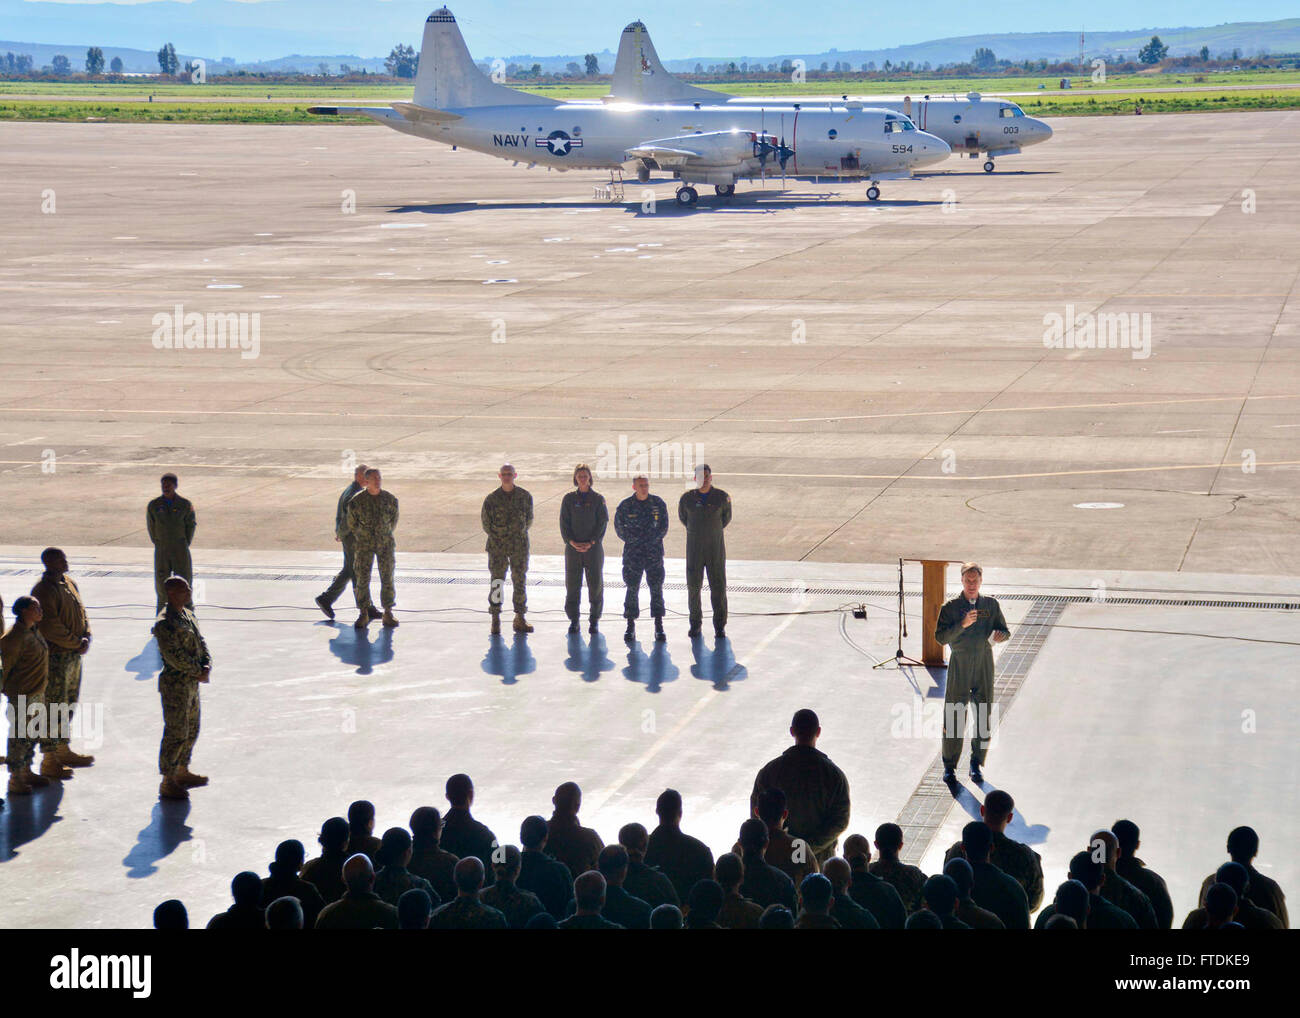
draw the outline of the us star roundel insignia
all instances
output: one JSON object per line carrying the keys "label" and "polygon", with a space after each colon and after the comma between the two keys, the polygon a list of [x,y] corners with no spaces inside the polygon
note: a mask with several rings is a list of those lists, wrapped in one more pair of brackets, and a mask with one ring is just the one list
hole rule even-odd
{"label": "us star roundel insignia", "polygon": [[539,147],[547,147],[551,155],[562,156],[570,153],[571,148],[584,146],[581,138],[572,137],[566,132],[562,130],[552,131],[546,138],[537,138],[535,144]]}

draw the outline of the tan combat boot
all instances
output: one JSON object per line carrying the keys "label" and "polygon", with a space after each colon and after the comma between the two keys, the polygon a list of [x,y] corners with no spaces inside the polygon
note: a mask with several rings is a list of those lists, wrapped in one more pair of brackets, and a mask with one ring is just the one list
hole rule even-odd
{"label": "tan combat boot", "polygon": [[176,783],[186,788],[204,786],[209,783],[209,777],[191,772],[187,765],[181,765],[177,770],[174,776]]}
{"label": "tan combat boot", "polygon": [[55,752],[57,761],[64,766],[71,768],[88,767],[94,763],[94,756],[76,753],[66,744],[58,746]]}
{"label": "tan combat boot", "polygon": [[32,793],[33,789],[31,785],[25,780],[23,772],[19,771],[15,771],[10,773],[8,785],[8,795],[28,795]]}
{"label": "tan combat boot", "polygon": [[[25,783],[34,789],[41,788],[49,786],[52,778],[34,773],[30,767],[24,769],[22,777]],[[71,772],[68,772],[68,776],[71,777]]]}
{"label": "tan combat boot", "polygon": [[362,610],[354,624],[354,628],[361,630],[366,629],[371,619],[370,614],[368,610]]}
{"label": "tan combat boot", "polygon": [[159,798],[170,799],[184,800],[189,798],[188,792],[186,788],[175,780],[174,776],[168,775],[163,778],[159,788]]}
{"label": "tan combat boot", "polygon": [[[66,767],[60,762],[57,751],[43,754],[40,771],[40,779],[68,780],[74,776],[72,770]],[[29,783],[41,787],[34,781],[29,768],[27,772]],[[48,782],[43,780],[43,784]]]}
{"label": "tan combat boot", "polygon": [[396,628],[400,624],[393,614],[391,609],[385,609],[382,616],[382,625],[386,628]]}
{"label": "tan combat boot", "polygon": [[520,633],[533,633],[534,627],[526,622],[524,615],[521,613],[516,613],[513,624],[513,631]]}

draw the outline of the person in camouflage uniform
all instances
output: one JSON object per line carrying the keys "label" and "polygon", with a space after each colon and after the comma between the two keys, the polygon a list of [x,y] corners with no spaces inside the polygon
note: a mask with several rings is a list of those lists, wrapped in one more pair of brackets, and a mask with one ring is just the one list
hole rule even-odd
{"label": "person in camouflage uniform", "polygon": [[159,770],[163,777],[159,792],[161,798],[188,799],[188,788],[208,784],[208,778],[190,771],[189,764],[200,726],[199,684],[209,682],[212,659],[193,614],[186,606],[190,597],[189,585],[183,578],[174,576],[164,583],[169,605],[159,615],[152,630],[164,664],[158,682],[162,705],[164,724],[159,756]]}
{"label": "person in camouflage uniform", "polygon": [[733,517],[731,499],[725,491],[713,487],[711,470],[707,464],[696,469],[698,487],[683,493],[679,501],[679,519],[687,531],[686,566],[690,627],[688,635],[693,639],[700,635],[703,621],[701,597],[703,581],[707,571],[716,639],[724,639],[728,611],[725,570],[726,553],[723,532]]}
{"label": "person in camouflage uniform", "polygon": [[[29,795],[34,788],[47,786],[50,780],[32,772],[35,742],[28,727],[33,721],[32,707],[37,707],[36,716],[43,708],[45,691],[48,675],[48,647],[38,629],[43,614],[39,602],[33,597],[19,597],[12,606],[16,624],[0,637],[0,665],[3,669],[3,691],[9,702],[10,728],[6,759],[9,775],[9,795]],[[0,619],[0,633],[4,622]]]}
{"label": "person in camouflage uniform", "polygon": [[64,781],[73,775],[69,768],[90,766],[94,761],[93,756],[74,753],[69,744],[71,720],[80,695],[82,676],[82,658],[90,649],[92,637],[86,611],[76,583],[68,575],[68,561],[62,549],[46,548],[40,556],[46,571],[30,593],[41,603],[42,615],[39,629],[49,648],[49,676],[44,699],[50,707],[50,730],[41,742],[43,755],[41,773],[45,777]]}
{"label": "person in camouflage uniform", "polygon": [[[190,548],[196,527],[196,516],[191,502],[177,493],[178,479],[172,472],[161,476],[162,494],[148,503],[146,514],[147,531],[155,549],[154,562],[155,568],[156,612],[161,612],[167,601],[164,589],[165,582],[170,575],[182,576],[190,586],[194,581]],[[193,609],[192,601],[187,607]]]}
{"label": "person in camouflage uniform", "polygon": [[639,615],[639,590],[643,574],[650,589],[650,611],[654,621],[657,641],[666,641],[663,625],[664,608],[663,587],[665,576],[663,539],[669,527],[668,509],[662,498],[650,494],[649,478],[639,473],[632,480],[634,494],[620,502],[615,515],[615,532],[624,541],[622,572],[626,590],[624,612],[627,625],[625,640],[630,643],[635,640],[635,621]]}
{"label": "person in camouflage uniform", "polygon": [[501,466],[498,475],[501,485],[484,499],[481,511],[481,525],[487,537],[486,546],[491,582],[489,601],[492,635],[500,634],[500,613],[507,567],[511,573],[515,614],[513,628],[515,632],[530,633],[535,628],[526,622],[526,575],[529,557],[528,530],[534,520],[532,495],[514,483],[517,475],[514,467],[508,463]]}
{"label": "person in camouflage uniform", "polygon": [[328,619],[334,620],[333,604],[351,582],[355,585],[354,571],[355,551],[353,538],[347,524],[347,509],[349,501],[364,488],[364,476],[368,467],[362,463],[356,467],[352,481],[344,490],[337,501],[335,523],[335,540],[341,543],[344,559],[342,568],[326,590],[315,598],[315,602]]}
{"label": "person in camouflage uniform", "polygon": [[381,472],[375,468],[368,468],[364,474],[365,488],[352,496],[347,503],[347,528],[352,537],[354,548],[354,592],[359,613],[354,628],[365,629],[374,616],[374,608],[370,593],[370,581],[373,564],[378,561],[381,588],[382,622],[386,628],[394,628],[399,624],[393,613],[395,602],[394,572],[395,566],[395,539],[393,534],[399,518],[398,500],[389,492],[382,489]]}

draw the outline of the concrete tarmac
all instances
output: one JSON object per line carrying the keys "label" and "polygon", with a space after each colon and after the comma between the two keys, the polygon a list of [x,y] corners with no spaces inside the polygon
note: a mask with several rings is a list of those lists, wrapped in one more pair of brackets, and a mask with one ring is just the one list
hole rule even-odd
{"label": "concrete tarmac", "polygon": [[[736,504],[732,553],[753,559],[880,563],[901,556],[976,557],[1010,566],[1286,574],[1300,573],[1300,368],[1300,178],[1300,112],[1062,119],[1051,142],[1000,160],[995,175],[955,158],[920,180],[883,183],[884,200],[868,204],[858,184],[796,184],[788,194],[743,186],[736,202],[678,211],[669,182],[627,189],[621,205],[591,198],[598,172],[548,173],[368,127],[9,124],[0,167],[14,197],[0,208],[0,344],[0,510],[13,543],[143,544],[143,508],[164,469],[176,470],[199,511],[198,544],[211,548],[311,549],[330,546],[332,506],[354,457],[380,465],[402,506],[405,549],[469,553],[482,548],[477,511],[502,459],[511,459],[537,500],[540,534],[549,531],[575,462],[589,461],[612,502],[626,494],[638,447],[665,447],[656,484],[671,502],[696,461],[708,461]],[[1135,314],[1142,349],[1048,349],[1043,340],[1053,315]],[[160,349],[177,308],[181,314],[260,314],[254,358],[250,318],[246,349]],[[682,532],[673,526],[668,549],[682,554]]]}

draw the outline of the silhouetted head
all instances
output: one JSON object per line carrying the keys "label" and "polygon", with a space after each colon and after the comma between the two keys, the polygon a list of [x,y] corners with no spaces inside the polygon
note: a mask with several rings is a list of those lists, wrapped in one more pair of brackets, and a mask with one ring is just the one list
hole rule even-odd
{"label": "silhouetted head", "polygon": [[406,866],[410,859],[412,851],[412,839],[410,834],[405,828],[395,827],[386,830],[381,839],[380,847],[376,855],[377,860],[381,866]]}
{"label": "silhouetted head", "polygon": [[769,836],[767,825],[761,820],[757,818],[751,818],[741,825],[738,839],[744,854],[761,854],[768,844]]}
{"label": "silhouetted head", "polygon": [[579,875],[574,882],[574,896],[576,913],[588,915],[599,913],[604,906],[606,895],[606,881],[598,871],[590,870]]}
{"label": "silhouetted head", "polygon": [[643,825],[636,823],[630,823],[619,829],[618,840],[628,851],[630,859],[634,861],[642,861],[648,846],[648,833]]}
{"label": "silhouetted head", "polygon": [[827,877],[819,873],[810,873],[804,877],[799,887],[799,898],[802,911],[818,914],[826,914],[829,909],[833,895],[833,886]]}
{"label": "silhouetted head", "polygon": [[1210,921],[1219,924],[1226,923],[1234,917],[1238,906],[1238,895],[1229,885],[1221,883],[1215,883],[1208,889],[1205,899],[1205,910]]}
{"label": "silhouetted head", "polygon": [[831,883],[834,895],[838,897],[846,893],[851,882],[851,870],[847,861],[840,857],[831,857],[822,867],[822,873]]}
{"label": "silhouetted head", "polygon": [[300,930],[304,928],[304,916],[301,904],[298,898],[291,896],[283,896],[272,901],[265,910],[265,922],[268,930]]}
{"label": "silhouetted head", "polygon": [[160,903],[153,912],[153,927],[157,930],[185,930],[189,928],[187,911],[183,903],[176,899],[169,899]]}
{"label": "silhouetted head", "polygon": [[474,856],[468,856],[459,860],[456,864],[453,871],[453,880],[459,894],[464,897],[475,896],[482,887],[485,879],[485,870],[481,860]]}
{"label": "silhouetted head", "polygon": [[650,929],[683,929],[683,915],[677,906],[665,903],[658,906],[653,909],[650,916]]}
{"label": "silhouetted head", "polygon": [[869,840],[864,835],[854,834],[845,839],[843,850],[843,855],[853,870],[867,869],[871,856]]}
{"label": "silhouetted head", "polygon": [[959,889],[955,881],[943,874],[937,874],[928,878],[923,887],[923,899],[926,906],[938,916],[943,917],[951,914],[955,908],[959,897]]}
{"label": "silhouetted head", "polygon": [[348,821],[341,817],[333,817],[324,822],[317,840],[326,854],[337,854],[342,852],[345,848],[350,836]]}
{"label": "silhouetted head", "polygon": [[1012,818],[1014,810],[1014,800],[1008,792],[999,789],[989,793],[981,807],[981,815],[990,828],[999,832],[1004,831]]}
{"label": "silhouetted head", "polygon": [[1112,824],[1110,829],[1115,835],[1119,844],[1121,858],[1129,858],[1135,855],[1139,847],[1140,832],[1138,826],[1130,820],[1119,820]]}
{"label": "silhouetted head", "polygon": [[901,827],[893,823],[886,823],[879,826],[876,830],[874,839],[876,848],[882,857],[886,857],[891,859],[896,858],[903,845],[903,836]]}
{"label": "silhouetted head", "polygon": [[357,800],[350,804],[347,814],[350,829],[352,836],[363,835],[368,835],[373,832],[375,821],[375,809],[374,804],[366,800]]}
{"label": "silhouetted head", "polygon": [[928,909],[923,908],[909,915],[904,925],[906,930],[918,930],[923,929],[927,930],[943,928],[940,917]]}
{"label": "silhouetted head", "polygon": [[236,905],[253,906],[259,906],[262,892],[261,879],[257,874],[250,871],[244,871],[237,874],[232,880],[231,891],[233,900]]}
{"label": "silhouetted head", "polygon": [[598,870],[605,878],[608,885],[621,886],[626,878],[629,864],[629,857],[626,849],[621,845],[611,845],[606,847],[599,853],[597,866]]}
{"label": "silhouetted head", "polygon": [[1047,919],[1044,925],[1044,929],[1069,929],[1076,930],[1080,928],[1079,924],[1073,917],[1057,912]]}
{"label": "silhouetted head", "polygon": [[790,733],[798,745],[814,745],[821,732],[818,716],[812,709],[804,708],[795,712],[791,722]]}
{"label": "silhouetted head", "polygon": [[1101,829],[1093,833],[1089,840],[1089,847],[1099,858],[1102,863],[1110,870],[1115,870],[1119,855],[1119,845],[1118,840],[1114,833],[1108,829]]}
{"label": "silhouetted head", "polygon": [[779,828],[787,812],[787,797],[783,790],[774,787],[764,789],[758,797],[755,809],[756,815],[771,828]]}
{"label": "silhouetted head", "polygon": [[986,824],[978,821],[972,821],[963,826],[962,833],[962,841],[963,851],[968,862],[974,864],[987,862],[992,844],[992,832]]}
{"label": "silhouetted head", "polygon": [[522,822],[520,830],[520,838],[523,848],[527,850],[539,850],[545,845],[548,835],[548,828],[546,820],[537,814],[528,817]]}
{"label": "silhouetted head", "polygon": [[722,887],[717,881],[710,879],[701,879],[694,884],[688,894],[686,920],[688,926],[699,927],[715,923],[725,901],[725,893]]}
{"label": "silhouetted head", "polygon": [[406,891],[399,897],[397,906],[399,930],[420,930],[427,929],[432,912],[432,901],[427,892],[420,888],[413,888]]}
{"label": "silhouetted head", "polygon": [[683,814],[683,801],[679,792],[670,788],[661,793],[656,801],[655,811],[661,823],[672,826],[679,823]]}
{"label": "silhouetted head", "polygon": [[1248,865],[1259,852],[1259,835],[1250,827],[1243,826],[1232,829],[1227,840],[1227,850],[1231,859],[1244,865]]}
{"label": "silhouetted head", "polygon": [[43,550],[40,556],[42,564],[47,572],[60,576],[68,572],[69,566],[64,550],[54,547],[50,547]]}
{"label": "silhouetted head", "polygon": [[794,916],[788,908],[779,904],[774,904],[767,907],[760,916],[759,929],[793,929],[795,924]]}
{"label": "silhouetted head", "polygon": [[275,857],[269,869],[272,876],[279,877],[287,877],[297,875],[304,864],[306,855],[305,848],[301,842],[297,840],[289,839],[278,844],[275,851]]}
{"label": "silhouetted head", "polygon": [[715,860],[714,874],[715,878],[725,891],[729,893],[737,889],[743,881],[744,867],[740,857],[733,853],[724,853]]}
{"label": "silhouetted head", "polygon": [[497,884],[514,883],[519,875],[522,863],[520,849],[513,845],[500,846],[499,851],[494,851],[493,870]]}
{"label": "silhouetted head", "polygon": [[1245,894],[1249,886],[1249,872],[1246,866],[1236,862],[1228,862],[1219,867],[1215,875],[1215,882],[1225,884],[1233,888],[1239,898]]}
{"label": "silhouetted head", "polygon": [[959,899],[963,900],[969,898],[972,892],[974,875],[973,870],[969,862],[963,858],[954,858],[945,865],[943,873],[953,881],[957,888]]}
{"label": "silhouetted head", "polygon": [[364,894],[372,890],[375,878],[375,872],[371,860],[363,854],[358,853],[351,856],[344,862],[342,870],[343,877],[349,893],[356,894]]}
{"label": "silhouetted head", "polygon": [[452,807],[469,809],[474,797],[474,786],[469,776],[465,774],[456,774],[448,778],[445,787],[445,796]]}
{"label": "silhouetted head", "polygon": [[[1069,879],[1058,886],[1054,899],[1056,913],[1072,918],[1080,929],[1085,925],[1090,909],[1090,895],[1088,887],[1079,879]],[[1099,876],[1100,864],[1092,864],[1098,867]]]}
{"label": "silhouetted head", "polygon": [[1083,884],[1090,894],[1097,894],[1104,880],[1105,868],[1103,863],[1095,860],[1091,852],[1085,851],[1077,853],[1071,857],[1068,870],[1069,877]]}
{"label": "silhouetted head", "polygon": [[422,846],[439,843],[443,824],[441,812],[437,808],[430,806],[424,806],[416,809],[410,816],[409,825],[413,838],[414,843]]}
{"label": "silhouetted head", "polygon": [[559,926],[556,920],[549,912],[543,911],[532,916],[525,925],[525,929],[555,929]]}
{"label": "silhouetted head", "polygon": [[574,782],[565,782],[556,788],[552,801],[557,814],[564,816],[575,816],[579,813],[581,806],[581,788]]}

